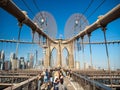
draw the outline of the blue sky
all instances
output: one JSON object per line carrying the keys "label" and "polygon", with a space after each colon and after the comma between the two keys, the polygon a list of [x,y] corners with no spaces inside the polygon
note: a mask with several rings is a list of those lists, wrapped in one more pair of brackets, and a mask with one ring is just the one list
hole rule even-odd
{"label": "blue sky", "polygon": [[[27,13],[30,19],[33,20],[34,17],[38,12],[42,11],[46,11],[52,14],[57,24],[57,33],[56,38],[59,38],[60,34],[62,34],[64,39],[64,32],[65,24],[70,16],[73,14],[78,13],[83,13],[88,6],[88,4],[92,1],[90,0],[36,0],[36,2],[39,7],[40,11],[37,10],[33,2],[33,0],[13,0],[14,3],[22,10],[27,11]],[[18,25],[17,19],[12,16],[1,8],[0,9],[0,39],[13,39],[17,40],[18,28],[19,30],[17,23]],[[96,21],[98,16],[100,15],[104,15],[106,13],[118,4],[120,4],[120,0],[93,0],[93,2],[89,8],[84,15],[88,20],[89,22],[89,24],[91,24]],[[107,61],[105,51],[105,46],[103,45],[92,45],[93,55],[94,66],[107,68],[106,67]],[[120,19],[118,19],[108,24],[107,29],[108,27],[106,34],[107,32],[107,39],[108,41],[115,40],[120,40]],[[119,65],[120,59],[120,45],[118,44],[110,44],[112,45],[108,45],[110,59],[111,61],[111,67],[115,66],[116,68],[120,68],[120,63]],[[27,59],[27,53],[33,52],[34,54],[38,48],[39,58],[43,58],[42,50],[39,49],[41,48],[37,45],[28,45],[20,44],[19,47],[19,57],[22,56],[26,57]],[[15,50],[16,44],[6,43],[0,43],[0,50],[3,49],[4,49],[6,53],[6,57],[9,58],[10,51],[11,52],[15,52]],[[27,41],[31,41],[32,40],[31,35],[31,30],[28,26],[24,25],[23,26],[21,34],[21,40]],[[102,29],[98,29],[92,33],[91,40],[92,42],[97,41],[103,41],[103,32],[100,30]],[[87,44],[85,47],[85,61],[89,63],[89,49]],[[84,62],[81,60],[82,58],[80,53],[78,56],[78,52],[77,55],[76,59],[81,61],[82,64]],[[32,10],[33,14],[31,12],[25,5],[22,1],[26,2],[30,9]],[[99,3],[104,2],[92,15],[90,14],[101,4]]]}

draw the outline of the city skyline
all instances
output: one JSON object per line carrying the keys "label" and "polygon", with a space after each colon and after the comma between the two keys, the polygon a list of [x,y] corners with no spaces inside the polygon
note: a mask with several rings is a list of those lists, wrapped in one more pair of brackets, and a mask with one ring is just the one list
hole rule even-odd
{"label": "city skyline", "polygon": [[[27,12],[27,14],[29,18],[33,20],[34,17],[38,12],[43,11],[47,11],[51,13],[54,17],[57,23],[58,31],[57,37],[55,38],[59,38],[59,35],[63,35],[62,36],[64,40],[64,30],[65,24],[70,16],[75,13],[83,13],[85,9],[83,8],[87,7],[88,4],[85,4],[85,1],[76,0],[73,2],[69,2],[69,0],[64,0],[66,1],[60,0],[56,1],[52,1],[44,0],[46,1],[41,1],[39,8],[40,8],[40,11],[37,10],[32,2],[32,0],[28,2],[28,0],[25,1],[28,5],[31,10],[36,14],[32,15],[30,10],[26,7],[22,1],[17,0],[13,0],[14,3],[22,10],[28,11]],[[14,38],[16,41],[17,39],[18,33],[18,29],[19,29],[17,20],[12,16],[2,9],[0,7],[0,28],[1,26],[0,33],[0,39],[8,39],[12,40]],[[103,1],[97,0],[95,1],[94,1],[85,14],[86,17],[88,17],[89,24],[91,24],[96,21],[99,15],[103,15],[106,13],[118,4],[120,3],[120,1],[118,0],[107,0]],[[105,46],[103,45],[92,45],[93,57],[94,65],[96,66],[107,67],[107,62],[105,50]],[[106,30],[107,36],[107,40],[110,41],[116,40],[120,40],[120,28],[119,23],[120,25],[120,19],[118,19],[114,21],[107,26],[107,32]],[[27,58],[27,53],[31,53],[29,52],[35,53],[36,50],[38,50],[39,57],[37,57],[41,59],[44,58],[42,48],[37,45],[30,45],[20,44],[19,46],[19,50],[18,57],[24,56],[23,57]],[[119,59],[120,61],[120,54],[119,56],[120,50],[120,45],[118,44],[114,44],[116,45],[110,44],[112,45],[108,45],[110,59],[111,61],[111,67],[116,66],[114,67],[120,68]],[[22,41],[32,41],[32,36],[30,28],[25,25],[23,25],[23,26],[20,39]],[[4,49],[7,56],[11,53],[9,52],[16,52],[16,44],[10,43],[4,43],[0,42],[0,50]],[[104,41],[103,37],[103,33],[101,29],[98,29],[92,33],[91,40],[91,42],[97,42]],[[89,63],[90,63],[89,50],[89,46],[87,45],[85,45],[85,61]],[[76,60],[78,60],[82,63],[83,63],[82,58],[82,53],[80,50],[79,54],[77,51],[76,54]],[[94,5],[95,6],[98,5],[102,2],[104,2],[101,7],[99,7],[95,13],[90,17],[89,16],[95,9]],[[90,1],[88,0],[86,1],[89,1],[90,4]],[[109,7],[105,7],[108,6],[109,4]],[[104,65],[102,63],[103,61]],[[2,18],[5,17],[7,18]],[[6,26],[7,24],[7,28]]]}

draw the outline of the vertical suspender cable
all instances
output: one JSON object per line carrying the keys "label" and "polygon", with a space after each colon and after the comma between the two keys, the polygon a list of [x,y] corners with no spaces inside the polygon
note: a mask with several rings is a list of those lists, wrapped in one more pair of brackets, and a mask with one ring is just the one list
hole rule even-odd
{"label": "vertical suspender cable", "polygon": [[32,31],[33,35],[32,36],[32,44],[34,41],[34,37],[35,31]]}
{"label": "vertical suspender cable", "polygon": [[[28,89],[30,89],[31,88],[29,78],[30,80],[30,62],[32,61],[29,61],[29,65],[28,74],[29,75],[28,82]],[[33,35],[32,33],[32,45],[34,45],[34,37],[35,31],[32,31]],[[33,57],[31,56],[30,56],[31,58]],[[31,53],[30,55],[32,55]]]}
{"label": "vertical suspender cable", "polygon": [[[85,64],[84,57],[84,50],[83,39],[85,37],[81,37],[82,41],[82,55],[84,63],[83,61],[84,65]],[[84,67],[84,72],[85,70],[85,65]]]}
{"label": "vertical suspender cable", "polygon": [[[93,67],[92,58],[92,54],[91,41],[91,37],[90,39],[91,33],[88,34],[89,44],[90,52],[90,56],[91,68],[93,71]],[[93,83],[93,90],[95,90],[95,84]],[[93,81],[94,81],[94,79],[93,77]],[[94,77],[94,75],[92,76]]]}
{"label": "vertical suspender cable", "polygon": [[108,70],[110,75],[110,79],[111,87],[112,89],[112,78],[111,73],[110,62],[108,50],[107,44],[106,33],[106,28],[104,26],[102,29],[104,34],[104,38],[106,51],[107,58],[108,64]]}
{"label": "vertical suspender cable", "polygon": [[[84,53],[84,46],[83,42],[84,36],[81,37],[82,41],[82,51],[83,61],[84,65],[83,63],[84,67],[84,74],[86,78],[85,66],[85,62]],[[86,85],[86,79],[85,81],[85,87]]]}
{"label": "vertical suspender cable", "polygon": [[74,66],[75,64],[75,70],[76,68],[76,44],[74,40],[74,50],[75,58],[74,56],[75,60],[74,64],[75,62]]}
{"label": "vertical suspender cable", "polygon": [[92,54],[91,43],[91,39],[90,38],[91,34],[88,34],[89,42],[90,54],[90,59],[92,70],[93,68],[92,58]]}
{"label": "vertical suspender cable", "polygon": [[20,39],[21,32],[22,28],[22,23],[19,23],[19,27],[18,38],[18,42],[16,48],[16,58],[18,55],[18,50]]}
{"label": "vertical suspender cable", "polygon": [[[20,40],[20,36],[22,28],[22,26],[23,24],[19,22],[19,28],[18,37],[18,41],[16,47],[16,59],[18,56],[18,49]],[[13,75],[12,80],[11,90],[13,89],[14,77],[14,67],[12,73],[13,71]]]}

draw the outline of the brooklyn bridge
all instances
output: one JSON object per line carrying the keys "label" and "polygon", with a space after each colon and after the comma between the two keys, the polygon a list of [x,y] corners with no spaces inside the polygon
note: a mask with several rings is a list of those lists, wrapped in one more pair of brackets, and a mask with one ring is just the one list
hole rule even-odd
{"label": "brooklyn bridge", "polygon": [[57,0],[43,0],[0,0],[0,62],[0,90],[120,90],[120,0],[88,0],[84,1],[80,0]]}

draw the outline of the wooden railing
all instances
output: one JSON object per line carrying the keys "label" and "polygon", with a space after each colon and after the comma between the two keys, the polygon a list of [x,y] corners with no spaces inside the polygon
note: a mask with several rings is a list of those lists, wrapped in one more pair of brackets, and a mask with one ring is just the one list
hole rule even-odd
{"label": "wooden railing", "polygon": [[14,84],[3,90],[36,90],[38,81],[37,82],[37,77],[39,76],[35,76],[31,78],[22,82],[18,84]]}

